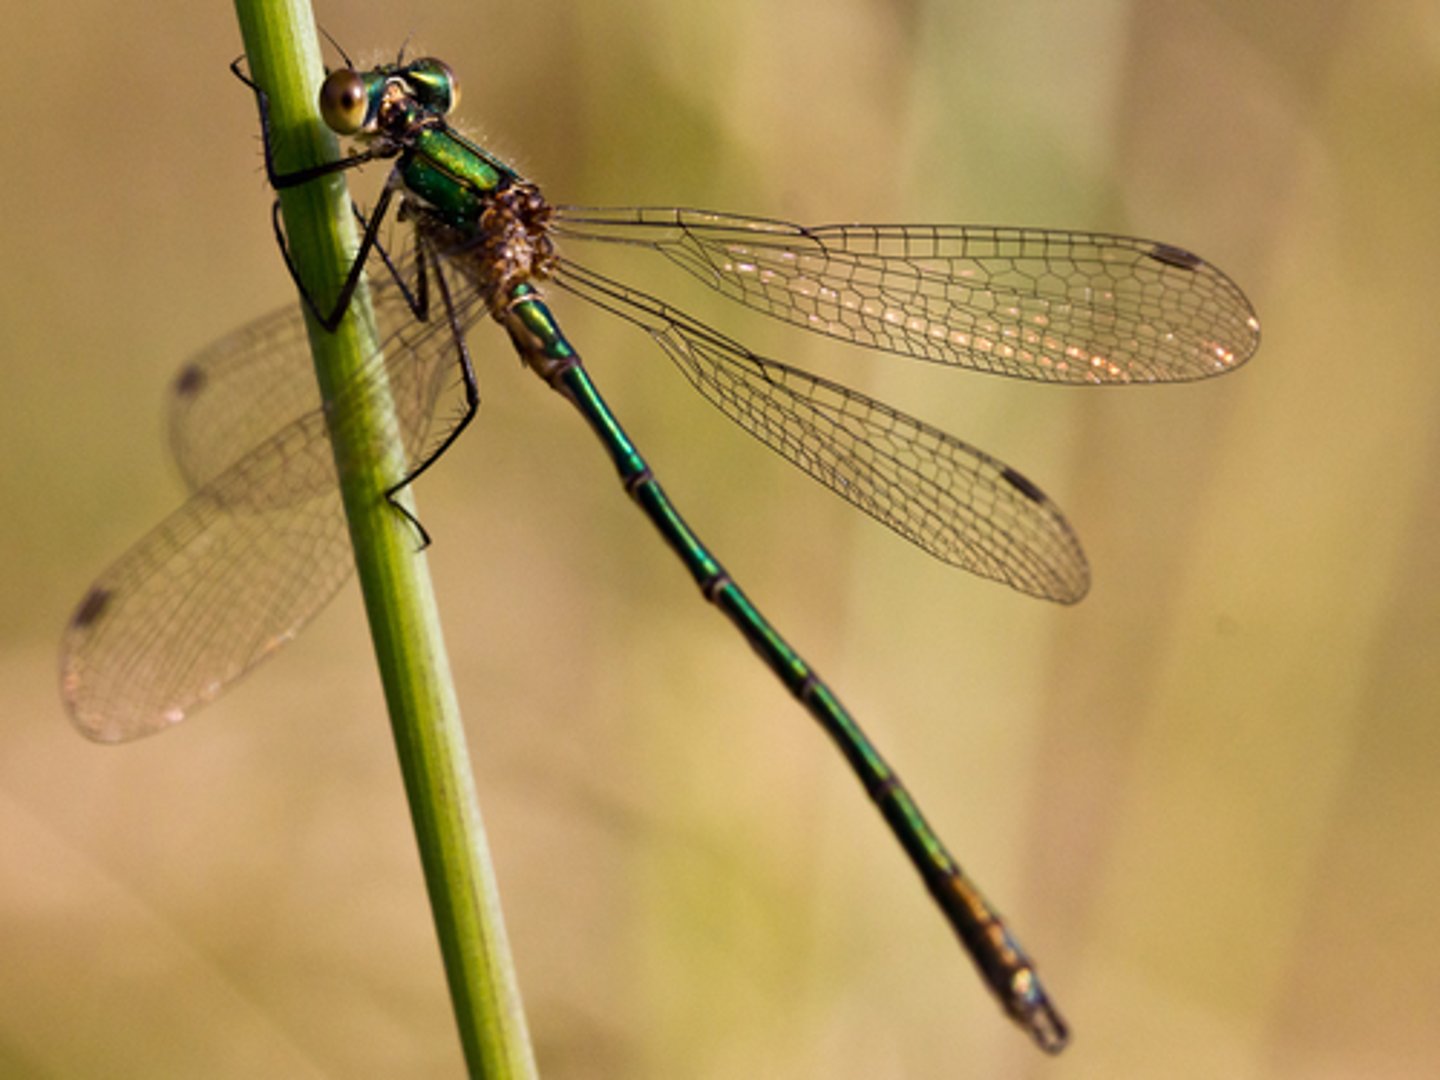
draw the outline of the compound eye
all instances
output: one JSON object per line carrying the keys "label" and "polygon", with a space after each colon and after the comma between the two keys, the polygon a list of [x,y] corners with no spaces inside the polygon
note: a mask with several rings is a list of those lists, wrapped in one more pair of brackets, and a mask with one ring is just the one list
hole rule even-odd
{"label": "compound eye", "polygon": [[361,76],[353,70],[347,68],[332,72],[325,79],[320,91],[319,100],[320,111],[325,122],[337,135],[354,135],[362,129],[367,118],[368,100],[365,83]]}
{"label": "compound eye", "polygon": [[458,104],[460,93],[458,81],[449,65],[437,58],[423,58],[415,61],[407,67],[407,76],[417,96],[425,106],[442,114],[449,114]]}

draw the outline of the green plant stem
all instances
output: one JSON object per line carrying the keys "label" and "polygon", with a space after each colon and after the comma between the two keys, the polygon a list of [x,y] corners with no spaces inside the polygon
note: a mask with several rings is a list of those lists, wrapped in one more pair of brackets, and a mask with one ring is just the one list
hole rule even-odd
{"label": "green plant stem", "polygon": [[[433,591],[414,530],[381,494],[404,475],[405,464],[392,406],[382,387],[347,410],[347,424],[331,427],[336,461],[361,584],[454,1008],[470,1073],[474,1077],[532,1077],[535,1069],[475,792],[457,702],[442,639]],[[316,104],[322,67],[309,0],[235,0],[251,76],[268,93],[276,167],[282,173],[337,158],[336,141],[320,120]],[[301,277],[322,308],[332,301],[358,243],[344,181],[338,174],[280,192],[289,249]],[[367,294],[362,286],[337,332],[328,333],[311,318],[310,335],[322,394],[327,403],[377,351],[377,339]]]}

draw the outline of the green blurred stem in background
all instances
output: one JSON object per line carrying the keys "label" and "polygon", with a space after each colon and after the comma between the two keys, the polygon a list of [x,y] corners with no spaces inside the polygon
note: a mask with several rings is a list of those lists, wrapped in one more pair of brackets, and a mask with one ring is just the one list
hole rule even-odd
{"label": "green blurred stem in background", "polygon": [[[343,446],[335,431],[335,455],[358,570],[461,1039],[472,1077],[531,1077],[535,1069],[473,783],[456,694],[450,676],[431,584],[415,530],[381,495],[404,475],[404,459],[390,402],[377,393],[361,403],[368,423],[345,425],[351,433]],[[338,158],[336,142],[318,115],[317,96],[323,68],[309,0],[235,0],[251,77],[267,92],[277,171],[287,172]],[[338,174],[281,191],[286,236],[295,265],[321,308],[328,308],[357,248],[346,182]],[[328,333],[310,317],[310,336],[321,393],[327,402],[378,350],[367,294],[362,286],[336,332]]]}

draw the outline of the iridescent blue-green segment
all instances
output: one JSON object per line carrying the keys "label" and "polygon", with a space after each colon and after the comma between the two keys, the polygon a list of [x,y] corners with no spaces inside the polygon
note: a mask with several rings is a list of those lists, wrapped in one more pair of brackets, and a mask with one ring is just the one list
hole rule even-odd
{"label": "iridescent blue-green segment", "polygon": [[[171,389],[171,441],[191,498],[100,577],[77,606],[62,641],[62,695],[79,730],[98,741],[127,741],[178,722],[296,635],[353,570],[327,429],[347,430],[371,395],[386,393],[398,418],[410,482],[436,461],[475,414],[480,400],[465,333],[485,317],[502,324],[522,361],[580,412],[610,455],[624,486],[701,588],[836,743],[1005,1010],[1048,1052],[1063,1048],[1068,1034],[1023,951],[927,822],[913,798],[837,696],[757,608],[688,525],[592,381],[541,290],[584,299],[644,330],[698,392],[746,431],[854,505],[935,557],[1033,596],[1071,604],[1089,589],[1089,568],[1072,530],[1054,503],[1024,474],[944,431],[838,383],[761,355],[665,302],[574,261],[572,251],[646,250],[744,305],[801,328],[874,350],[1025,379],[1084,385],[1182,381],[1227,373],[1258,348],[1259,324],[1244,294],[1212,264],[1169,244],[1101,234],[992,226],[844,225],[809,227],[733,214],[681,209],[555,207],[511,167],[448,126],[458,87],[444,62],[426,59],[330,73],[319,103],[327,124],[360,144],[346,159],[283,175],[273,169],[265,94],[256,89],[270,181],[279,189],[375,161],[390,162],[390,177],[368,219],[360,251],[332,311],[319,311],[303,281],[300,294],[326,327],[339,323],[367,265],[381,344],[368,366],[323,406],[312,378],[303,310],[277,311],[211,346],[183,366]],[[391,251],[381,233],[397,196],[400,244]]]}

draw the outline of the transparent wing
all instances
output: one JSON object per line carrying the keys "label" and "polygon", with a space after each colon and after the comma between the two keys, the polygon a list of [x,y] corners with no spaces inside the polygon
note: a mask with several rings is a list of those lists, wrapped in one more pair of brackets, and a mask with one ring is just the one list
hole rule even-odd
{"label": "transparent wing", "polygon": [[557,285],[635,323],[651,335],[703,396],[748,432],[869,515],[942,560],[1032,595],[1067,603],[1080,599],[1089,587],[1089,569],[1077,539],[1055,504],[1019,472],[948,434],[851,389],[756,354],[662,302],[562,259],[554,278]]}
{"label": "transparent wing", "polygon": [[[156,731],[179,721],[292,638],[349,577],[353,566],[323,417],[317,410],[274,436],[199,491],[96,580],[72,616],[62,641],[62,694],[74,722],[89,738],[116,743]],[[293,466],[305,478],[300,487],[288,491],[275,479]],[[331,486],[319,495],[305,489],[328,471]],[[255,499],[260,491],[272,497],[267,506]],[[272,498],[283,493],[293,496],[287,502]]]}
{"label": "transparent wing", "polygon": [[[353,563],[326,424],[313,383],[304,321],[298,307],[260,319],[199,354],[182,369],[171,389],[172,442],[193,496],[96,580],[74,613],[62,639],[62,694],[76,726],[93,739],[110,742],[134,738],[176,723],[288,641],[325,605],[352,572]],[[371,291],[384,345],[367,366],[337,397],[334,408],[343,424],[363,400],[387,387],[411,467],[452,428],[460,413],[436,420],[437,404],[455,379],[455,339],[443,317],[418,322],[395,282],[377,277]],[[466,326],[484,313],[477,297],[465,293],[459,315]],[[416,269],[413,254],[399,268],[408,278]]]}
{"label": "transparent wing", "polygon": [[[627,244],[651,249],[738,302],[801,327],[871,348],[1023,378],[1082,384],[1191,380],[1232,370],[1258,346],[1259,324],[1242,292],[1219,270],[1181,248],[1122,237],[1049,230],[961,226],[803,226],[693,210],[560,208],[554,217],[557,238]],[[293,636],[349,576],[350,560],[328,441],[311,375],[304,321],[296,308],[261,319],[199,354],[180,371],[171,390],[171,445],[194,497],[94,583],[64,635],[62,674],[66,702],[81,729],[101,740],[128,739],[175,722]],[[1088,588],[1088,568],[1073,534],[1053,503],[1023,476],[982,452],[866,396],[759,356],[657,301],[561,260],[560,283],[647,329],[703,395],[758,438],[862,509],[939,558],[1038,596],[1073,602]],[[417,464],[454,426],[459,410],[434,423],[437,404],[453,380],[454,341],[443,319],[417,323],[400,288],[379,275],[371,291],[385,346],[335,407],[389,383],[409,463]],[[462,286],[456,296],[462,327],[485,314],[479,295]],[[415,280],[414,251],[397,261],[404,280]]]}
{"label": "transparent wing", "polygon": [[[271,435],[320,407],[305,321],[297,305],[256,320],[201,351],[179,369],[167,394],[171,450],[191,491],[198,491]],[[456,388],[453,341],[440,312],[424,323],[416,320],[408,299],[391,272],[376,262],[368,287],[383,348],[356,381],[356,392],[365,394],[376,379],[383,379],[394,401],[408,458],[413,463],[449,430],[449,423],[432,424],[438,400]],[[272,487],[280,497],[293,498],[325,490],[332,478],[314,472],[308,484],[292,473],[283,480],[255,478],[255,488],[237,495],[263,503]],[[484,313],[478,297],[461,282],[456,300],[460,324],[466,328]],[[413,288],[419,277],[416,249],[409,247],[396,261],[396,273]]]}
{"label": "transparent wing", "polygon": [[1245,295],[1220,270],[1189,252],[1166,244],[1124,237],[1059,230],[952,225],[832,225],[812,227],[722,213],[686,209],[561,207],[554,218],[557,238],[635,245],[658,253],[715,289],[748,307],[813,331],[878,350],[1025,379],[1078,384],[1186,381],[1220,374],[1241,365],[1259,346],[1259,323]]}
{"label": "transparent wing", "polygon": [[257,320],[220,339],[191,358],[176,373],[166,394],[168,433],[172,453],[189,490],[199,491],[267,438],[321,407],[309,346],[306,324],[298,306],[289,306]]}

